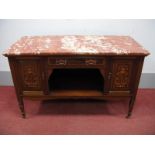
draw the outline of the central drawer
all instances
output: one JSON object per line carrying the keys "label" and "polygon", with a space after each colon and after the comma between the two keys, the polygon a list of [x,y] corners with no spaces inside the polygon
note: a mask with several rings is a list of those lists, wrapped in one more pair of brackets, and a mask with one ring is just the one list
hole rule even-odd
{"label": "central drawer", "polygon": [[94,57],[90,58],[83,58],[85,57],[79,58],[64,58],[56,57],[58,58],[53,57],[49,57],[51,58],[48,58],[48,65],[62,66],[71,65],[76,65],[91,66],[99,66],[97,65],[102,66],[106,65],[105,64],[105,59],[103,58],[92,58]]}

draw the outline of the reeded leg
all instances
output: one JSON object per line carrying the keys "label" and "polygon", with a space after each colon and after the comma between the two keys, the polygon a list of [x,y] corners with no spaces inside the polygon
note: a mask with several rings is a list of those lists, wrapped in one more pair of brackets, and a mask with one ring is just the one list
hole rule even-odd
{"label": "reeded leg", "polygon": [[23,98],[21,96],[18,102],[19,102],[19,107],[23,118],[27,118],[26,117],[24,106]]}
{"label": "reeded leg", "polygon": [[130,117],[132,113],[133,108],[135,100],[135,96],[134,96],[130,98],[129,105],[128,113],[126,117],[126,118],[130,118]]}

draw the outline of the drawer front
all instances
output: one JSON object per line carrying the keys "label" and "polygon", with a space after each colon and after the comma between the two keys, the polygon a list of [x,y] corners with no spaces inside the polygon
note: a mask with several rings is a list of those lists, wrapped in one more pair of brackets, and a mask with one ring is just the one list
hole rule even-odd
{"label": "drawer front", "polygon": [[69,65],[79,65],[90,66],[94,66],[98,65],[96,66],[100,65],[104,66],[105,64],[105,59],[101,58],[48,58],[48,65],[64,66]]}

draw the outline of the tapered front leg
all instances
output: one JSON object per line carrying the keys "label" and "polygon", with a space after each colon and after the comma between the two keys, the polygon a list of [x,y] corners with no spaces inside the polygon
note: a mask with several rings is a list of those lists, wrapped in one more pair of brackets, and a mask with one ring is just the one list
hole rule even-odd
{"label": "tapered front leg", "polygon": [[130,118],[132,113],[133,108],[135,101],[135,96],[133,96],[130,98],[129,105],[128,113],[126,117],[126,118]]}
{"label": "tapered front leg", "polygon": [[18,100],[20,110],[23,118],[26,118],[26,115],[24,105],[23,98],[21,96]]}

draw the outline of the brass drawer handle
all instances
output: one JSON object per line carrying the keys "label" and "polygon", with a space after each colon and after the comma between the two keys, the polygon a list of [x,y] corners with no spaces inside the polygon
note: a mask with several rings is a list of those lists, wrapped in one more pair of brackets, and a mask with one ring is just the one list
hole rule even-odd
{"label": "brass drawer handle", "polygon": [[96,60],[92,59],[89,59],[85,61],[86,65],[96,65]]}
{"label": "brass drawer handle", "polygon": [[56,61],[56,65],[66,65],[67,61],[64,59],[57,59]]}

